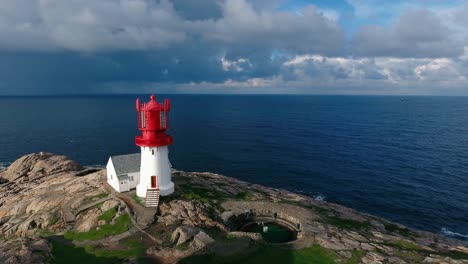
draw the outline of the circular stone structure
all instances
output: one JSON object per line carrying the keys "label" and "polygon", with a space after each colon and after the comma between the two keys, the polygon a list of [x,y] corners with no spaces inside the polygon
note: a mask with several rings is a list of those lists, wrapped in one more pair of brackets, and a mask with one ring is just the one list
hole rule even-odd
{"label": "circular stone structure", "polygon": [[264,241],[271,243],[283,243],[292,241],[296,240],[297,236],[297,231],[292,229],[289,227],[281,224],[274,221],[264,222],[260,222],[254,221],[252,222],[248,222],[241,227],[238,231],[244,232],[255,233],[259,233],[262,237]]}
{"label": "circular stone structure", "polygon": [[291,221],[291,217],[286,215],[269,211],[261,211],[252,210],[238,214],[230,213],[225,215],[225,225],[233,232],[256,233],[260,235],[264,241],[271,243],[285,243],[293,241],[300,237],[301,229],[301,224],[295,221]]}

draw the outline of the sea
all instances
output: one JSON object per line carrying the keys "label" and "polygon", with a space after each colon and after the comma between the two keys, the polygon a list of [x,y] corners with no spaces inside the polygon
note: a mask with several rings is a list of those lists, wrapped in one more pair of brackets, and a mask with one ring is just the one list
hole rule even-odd
{"label": "sea", "polygon": [[[160,95],[157,99],[170,98],[171,102],[168,133],[173,136],[174,142],[170,147],[170,159],[173,167],[180,170],[213,172],[264,185],[288,190],[349,207],[418,229],[429,231],[468,241],[468,97],[332,96],[270,95]],[[22,155],[43,151],[67,155],[84,165],[105,165],[110,155],[128,154],[138,152],[133,139],[138,132],[135,99],[139,96],[143,101],[149,99],[148,95],[101,95],[97,96],[15,97],[0,97],[0,168],[5,167]]]}

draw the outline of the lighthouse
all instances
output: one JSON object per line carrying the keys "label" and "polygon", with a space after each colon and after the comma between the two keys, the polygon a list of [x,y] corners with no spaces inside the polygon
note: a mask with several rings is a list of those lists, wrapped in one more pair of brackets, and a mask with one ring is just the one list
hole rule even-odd
{"label": "lighthouse", "polygon": [[172,136],[165,134],[168,127],[168,113],[170,109],[170,101],[166,98],[162,104],[157,102],[155,96],[151,94],[149,102],[141,103],[139,99],[136,100],[136,108],[138,115],[138,128],[142,134],[135,137],[135,144],[140,147],[140,153],[112,156],[109,159],[106,167],[107,173],[107,182],[116,192],[127,192],[136,188],[136,193],[138,197],[143,198],[146,207],[157,207],[159,202],[159,195],[163,196],[168,195],[174,192],[174,184],[171,179],[171,165],[168,156],[169,151],[168,147],[172,142]]}
{"label": "lighthouse", "polygon": [[168,147],[172,142],[172,136],[165,134],[168,127],[168,113],[170,109],[170,99],[165,99],[163,104],[158,103],[155,96],[151,95],[149,103],[140,103],[139,97],[136,101],[136,108],[138,115],[138,128],[142,134],[135,137],[135,144],[140,147],[141,151],[139,183],[136,187],[136,195],[146,199],[150,196],[155,196],[155,194],[149,195],[158,191],[161,196],[169,195],[174,192],[174,184],[171,179],[171,165],[168,156],[169,152]]}

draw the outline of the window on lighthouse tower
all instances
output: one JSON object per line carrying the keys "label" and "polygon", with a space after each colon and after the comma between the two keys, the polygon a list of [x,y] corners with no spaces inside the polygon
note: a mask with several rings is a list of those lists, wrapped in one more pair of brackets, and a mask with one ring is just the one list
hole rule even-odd
{"label": "window on lighthouse tower", "polygon": [[160,127],[162,128],[166,128],[166,113],[163,111],[161,111],[160,114]]}
{"label": "window on lighthouse tower", "polygon": [[143,111],[140,112],[141,123],[141,127],[144,128],[146,127],[146,121],[145,112]]}

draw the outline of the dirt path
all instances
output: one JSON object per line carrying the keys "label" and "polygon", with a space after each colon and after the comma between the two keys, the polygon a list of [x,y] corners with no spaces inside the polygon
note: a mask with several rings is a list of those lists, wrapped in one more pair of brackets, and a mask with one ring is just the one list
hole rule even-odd
{"label": "dirt path", "polygon": [[157,212],[157,208],[147,208],[140,205],[130,197],[126,194],[124,194],[117,192],[109,185],[105,182],[103,184],[105,188],[109,193],[113,197],[125,203],[127,206],[126,210],[127,210],[131,220],[137,230],[146,235],[152,240],[157,243],[161,244],[162,242],[160,239],[156,238],[143,229],[147,227],[154,222],[155,216]]}

